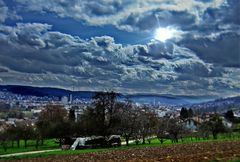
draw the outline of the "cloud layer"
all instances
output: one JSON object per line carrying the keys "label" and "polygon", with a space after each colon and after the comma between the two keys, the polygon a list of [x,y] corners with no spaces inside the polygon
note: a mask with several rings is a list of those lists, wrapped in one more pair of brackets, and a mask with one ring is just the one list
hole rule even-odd
{"label": "cloud layer", "polygon": [[[210,95],[215,96],[226,96],[237,95],[240,89],[240,27],[238,14],[240,5],[238,0],[184,0],[180,1],[174,0],[164,0],[110,1],[102,0],[94,2],[84,0],[80,1],[74,0],[70,2],[65,0],[58,1],[28,0],[15,0],[12,6],[0,0],[0,84],[18,84],[70,88],[74,86],[80,88],[77,90],[97,90],[114,89],[123,93],[145,93],[198,96]],[[173,39],[164,43],[154,40],[141,44],[134,44],[124,45],[117,42],[110,36],[100,36],[94,35],[88,40],[59,31],[53,30],[54,24],[39,22],[37,18],[35,22],[23,22],[20,18],[24,19],[24,14],[33,12],[43,15],[53,14],[58,17],[60,22],[62,18],[69,18],[89,26],[98,26],[102,28],[107,25],[111,25],[120,30],[131,32],[143,32],[152,33],[159,27],[173,27],[179,29],[182,33],[181,39]],[[11,25],[4,23],[8,20],[14,20],[15,24]]]}

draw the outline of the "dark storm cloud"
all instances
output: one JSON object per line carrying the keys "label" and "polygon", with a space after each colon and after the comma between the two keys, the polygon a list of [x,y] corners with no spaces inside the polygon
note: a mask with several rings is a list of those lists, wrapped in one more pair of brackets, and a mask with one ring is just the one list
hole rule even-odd
{"label": "dark storm cloud", "polygon": [[217,23],[222,24],[220,23],[226,24],[230,23],[235,24],[240,24],[240,16],[239,18],[240,12],[240,1],[238,0],[228,0],[227,3],[228,4],[224,6],[219,9],[209,8],[205,11],[203,16],[204,20],[208,22],[209,23]]}
{"label": "dark storm cloud", "polygon": [[226,34],[222,34],[215,39],[211,40],[207,38],[191,39],[189,39],[184,42],[182,42],[182,44],[192,50],[202,59],[206,62],[210,63],[214,63],[222,66],[231,67],[240,67],[240,35],[237,35],[233,33],[228,33]]}
{"label": "dark storm cloud", "polygon": [[197,26],[195,26],[179,44],[188,48],[194,51],[197,55],[200,58],[206,62],[216,64],[216,66],[231,67],[240,67],[240,25],[239,27],[240,19],[240,1],[234,0],[228,0],[226,4],[220,8],[208,8],[204,13],[202,17],[202,22]]}

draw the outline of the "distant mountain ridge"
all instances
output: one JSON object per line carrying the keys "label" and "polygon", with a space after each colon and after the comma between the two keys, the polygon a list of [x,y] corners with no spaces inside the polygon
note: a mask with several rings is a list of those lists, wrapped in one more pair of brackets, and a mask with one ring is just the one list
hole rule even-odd
{"label": "distant mountain ridge", "polygon": [[201,111],[206,112],[225,112],[227,110],[240,110],[240,96],[237,96],[233,97],[223,98],[215,99],[217,100],[202,103],[196,104],[191,105],[191,108],[196,109],[201,108]]}
{"label": "distant mountain ridge", "polygon": [[[7,91],[12,93],[15,94],[26,96],[33,96],[42,97],[46,96],[51,97],[55,96],[56,97],[60,97],[67,96],[71,94],[76,98],[80,98],[89,99],[89,100],[94,96],[96,92],[88,91],[72,91],[64,89],[57,88],[43,87],[22,86],[18,85],[0,85],[0,91]],[[120,94],[119,99],[123,100],[127,98],[135,102],[143,104],[152,104],[173,105],[182,105],[191,104],[191,101],[189,101],[184,98],[183,98],[176,96],[168,96],[149,94]]]}
{"label": "distant mountain ridge", "polygon": [[52,96],[61,97],[66,96],[70,94],[72,94],[79,97],[84,98],[91,98],[95,93],[96,92],[84,91],[72,91],[58,88],[40,87],[23,86],[15,85],[0,85],[0,89],[1,91],[6,90],[9,92],[16,94],[30,96],[44,97],[45,96]]}

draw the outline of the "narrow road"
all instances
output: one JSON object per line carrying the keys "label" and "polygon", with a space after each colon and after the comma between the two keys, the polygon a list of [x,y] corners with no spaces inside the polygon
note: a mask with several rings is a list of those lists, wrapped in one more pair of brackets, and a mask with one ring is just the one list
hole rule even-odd
{"label": "narrow road", "polygon": [[59,151],[62,149],[54,149],[52,150],[42,150],[38,151],[24,152],[10,154],[0,155],[0,158],[7,157],[15,156],[26,155],[33,154],[42,153],[55,151]]}

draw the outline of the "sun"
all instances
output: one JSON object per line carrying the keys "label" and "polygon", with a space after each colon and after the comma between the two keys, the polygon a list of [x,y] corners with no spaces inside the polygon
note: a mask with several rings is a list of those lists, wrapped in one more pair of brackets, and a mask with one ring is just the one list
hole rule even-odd
{"label": "sun", "polygon": [[166,27],[168,28],[162,28],[160,27],[156,30],[154,38],[159,41],[164,42],[169,39],[173,38],[175,33],[176,33],[176,30],[172,28]]}

